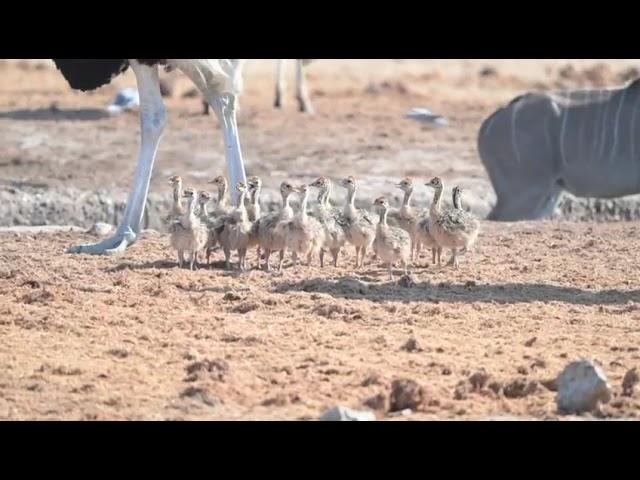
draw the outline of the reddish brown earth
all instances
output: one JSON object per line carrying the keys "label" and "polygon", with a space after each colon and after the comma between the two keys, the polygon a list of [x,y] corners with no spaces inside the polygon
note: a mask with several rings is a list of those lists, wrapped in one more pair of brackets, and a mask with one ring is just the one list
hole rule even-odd
{"label": "reddish brown earth", "polygon": [[[164,234],[150,233],[119,258],[64,255],[66,246],[96,239],[79,233],[0,236],[0,419],[315,419],[324,409],[339,404],[355,408],[380,407],[378,418],[475,419],[497,414],[556,419],[554,393],[544,386],[570,361],[584,356],[598,360],[611,381],[616,396],[602,411],[606,417],[637,417],[639,396],[621,397],[623,375],[640,364],[640,293],[637,288],[639,223],[539,223],[485,224],[475,249],[462,259],[460,270],[430,266],[425,251],[414,270],[416,285],[405,287],[387,282],[386,272],[370,260],[365,270],[354,273],[352,248],[341,259],[341,268],[286,268],[282,274],[252,270],[243,274],[219,269],[179,270]],[[271,109],[275,64],[263,61],[248,69],[239,126],[250,171],[263,176],[269,191],[285,178],[304,179],[321,174],[355,174],[370,186],[408,175],[426,179],[433,174],[472,185],[480,204],[493,196],[475,150],[475,136],[483,116],[525,89],[616,83],[632,61],[597,66],[599,62],[572,62],[573,72],[562,62],[439,61],[388,61],[345,64],[325,60],[309,67],[312,96],[318,114],[311,118],[296,113],[293,98],[283,113]],[[138,128],[136,115],[90,120],[86,109],[104,107],[119,88],[133,84],[130,73],[92,95],[72,92],[47,62],[4,62],[0,62],[0,179],[83,189],[127,190],[132,175]],[[171,118],[157,161],[151,192],[167,194],[166,177],[177,172],[198,187],[223,169],[221,135],[214,117],[201,117],[198,98],[180,98],[190,85],[178,78],[175,96],[167,101]],[[386,411],[394,380],[412,380],[421,403],[409,417],[389,417]],[[447,116],[455,127],[431,132],[401,117],[414,106],[425,106]],[[52,114],[48,108],[54,101],[66,114]],[[364,187],[363,198],[372,198],[376,189]]]}
{"label": "reddish brown earth", "polygon": [[[627,370],[640,364],[640,293],[637,288],[637,223],[615,224],[524,223],[520,224],[485,224],[476,250],[463,259],[460,270],[430,266],[424,253],[414,271],[417,284],[407,288],[388,282],[385,270],[371,263],[362,272],[352,272],[352,252],[341,260],[342,268],[288,267],[280,274],[253,270],[243,274],[219,269],[179,270],[163,236],[150,234],[120,258],[62,255],[67,244],[92,238],[77,234],[3,235],[0,277],[0,417],[10,419],[289,419],[316,418],[324,409],[337,404],[358,408],[370,397],[380,394],[388,400],[393,380],[407,377],[425,389],[423,404],[410,419],[473,418],[504,414],[545,418],[555,418],[554,394],[541,384],[555,377],[567,362],[587,355],[602,363],[617,396],[605,409],[606,416],[637,416],[640,399],[620,396],[622,379]],[[522,398],[508,398],[524,380],[538,384]],[[491,377],[475,392],[469,378],[482,369]],[[494,382],[507,389],[501,393]]]}

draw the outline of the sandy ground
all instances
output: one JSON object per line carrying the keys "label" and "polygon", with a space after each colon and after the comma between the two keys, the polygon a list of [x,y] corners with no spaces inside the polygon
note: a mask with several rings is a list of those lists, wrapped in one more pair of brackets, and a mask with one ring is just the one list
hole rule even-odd
{"label": "sandy ground", "polygon": [[[544,386],[568,361],[584,356],[597,359],[608,374],[617,397],[603,411],[607,417],[638,416],[638,397],[621,397],[620,381],[627,370],[639,364],[637,223],[485,223],[476,249],[463,260],[459,271],[429,265],[425,253],[415,269],[416,286],[391,285],[377,264],[353,273],[351,248],[339,268],[286,268],[283,274],[225,272],[221,269],[179,270],[163,234],[150,233],[120,258],[62,255],[67,246],[94,238],[77,233],[0,234],[0,419],[312,419],[336,403],[360,409],[367,398],[380,394],[387,399],[393,379],[410,378],[425,388],[424,403],[409,419],[474,419],[496,414],[556,418],[553,392]],[[363,180],[362,199],[371,199],[381,188],[404,174],[426,179],[436,174],[467,187],[475,210],[482,214],[494,197],[474,148],[477,130],[485,115],[524,90],[614,84],[623,81],[634,61],[417,61],[320,61],[308,70],[316,117],[297,114],[292,95],[284,112],[271,109],[275,63],[259,60],[248,66],[239,122],[249,173],[263,175],[268,196],[285,177],[299,182],[321,174],[334,176],[353,174]],[[47,61],[0,61],[0,189],[39,188],[126,192],[132,176],[139,120],[133,114],[104,119],[98,113],[121,87],[133,85],[131,73],[93,94],[72,93]],[[181,97],[191,87],[178,77],[173,98],[167,100],[170,116],[151,186],[152,194],[167,195],[166,177],[177,172],[197,188],[224,170],[221,133],[214,117],[201,117],[199,99]],[[425,106],[448,117],[453,127],[431,132],[401,117],[415,106]],[[491,377],[484,389],[473,392],[467,378],[483,368]],[[412,352],[401,348],[410,338],[418,342]],[[426,189],[417,195],[420,203],[429,200]],[[390,418],[381,404],[378,418]]]}
{"label": "sandy ground", "polygon": [[[464,259],[459,271],[429,265],[425,253],[415,269],[416,284],[408,288],[387,281],[386,271],[371,262],[362,272],[353,273],[351,252],[341,259],[342,268],[286,268],[281,275],[254,270],[243,274],[219,269],[179,270],[164,237],[152,233],[120,258],[61,255],[67,244],[92,238],[74,233],[2,236],[0,283],[0,418],[18,419],[312,419],[335,403],[361,409],[365,400],[380,393],[387,399],[393,379],[409,378],[425,388],[425,404],[408,419],[462,418],[470,419],[502,414],[555,419],[554,395],[543,383],[555,377],[567,362],[587,355],[602,364],[617,395],[604,411],[610,417],[638,415],[640,399],[620,396],[622,376],[640,361],[640,294],[636,285],[638,266],[635,244],[640,224],[485,224],[478,248]],[[536,381],[535,389],[519,399],[486,388],[493,382],[511,386]],[[482,391],[472,392],[467,378],[483,369],[492,377]],[[409,339],[417,340],[413,351],[402,350]]]}

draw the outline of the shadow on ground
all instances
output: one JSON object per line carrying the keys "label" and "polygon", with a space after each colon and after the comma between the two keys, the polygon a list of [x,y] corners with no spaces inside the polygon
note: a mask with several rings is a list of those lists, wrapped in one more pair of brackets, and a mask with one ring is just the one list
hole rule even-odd
{"label": "shadow on ground", "polygon": [[0,112],[0,119],[7,119],[25,121],[51,121],[62,120],[85,121],[93,121],[112,117],[106,110],[94,108],[76,109],[67,109],[63,110],[48,108],[42,108],[40,109],[24,109],[9,111],[4,111]]}
{"label": "shadow on ground", "polygon": [[338,298],[357,299],[364,299],[376,302],[393,301],[454,302],[465,302],[469,303],[480,302],[504,304],[557,301],[580,305],[624,304],[630,301],[640,302],[640,290],[584,290],[579,288],[537,283],[458,284],[447,282],[436,284],[421,282],[406,288],[395,282],[370,283],[351,277],[346,277],[338,279],[326,279],[320,278],[294,282],[284,282],[275,289],[276,293],[286,293],[296,291],[325,293]]}

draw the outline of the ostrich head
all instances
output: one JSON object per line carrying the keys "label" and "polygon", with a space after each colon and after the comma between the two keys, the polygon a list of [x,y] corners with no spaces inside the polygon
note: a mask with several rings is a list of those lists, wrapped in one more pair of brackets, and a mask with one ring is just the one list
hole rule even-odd
{"label": "ostrich head", "polygon": [[171,186],[175,187],[181,184],[182,182],[182,178],[178,175],[174,175],[170,177],[169,176],[168,182]]}
{"label": "ostrich head", "polygon": [[249,189],[254,191],[262,187],[262,182],[260,178],[256,176],[252,176],[247,179],[247,184]]}
{"label": "ostrich head", "polygon": [[376,199],[375,199],[373,203],[373,206],[379,211],[385,211],[389,208],[389,204],[385,197],[380,197]]}
{"label": "ostrich head", "polygon": [[396,184],[396,187],[406,192],[412,189],[413,189],[413,182],[412,178],[408,177],[406,177]]}
{"label": "ostrich head", "polygon": [[217,176],[217,177],[210,181],[208,183],[216,185],[219,189],[221,188],[226,189],[227,185],[227,181],[225,177],[223,176]]}
{"label": "ostrich head", "polygon": [[289,196],[289,195],[295,191],[295,189],[291,183],[287,181],[283,181],[280,187],[280,191],[283,197]]}
{"label": "ostrich head", "polygon": [[191,188],[186,188],[183,193],[183,197],[191,200],[191,199],[195,198],[196,194],[196,193],[195,189],[190,187]]}
{"label": "ostrich head", "polygon": [[443,185],[441,179],[438,177],[434,177],[427,183],[424,185],[437,189],[442,189]]}
{"label": "ostrich head", "polygon": [[355,177],[351,176],[348,176],[340,181],[340,185],[350,191],[352,191],[356,189],[356,181]]}
{"label": "ostrich head", "polygon": [[209,192],[205,191],[200,191],[198,195],[198,200],[201,205],[208,203],[211,200],[212,196]]}
{"label": "ostrich head", "polygon": [[330,185],[330,181],[327,177],[323,176],[321,176],[311,183],[309,186],[323,190],[324,190],[328,189]]}

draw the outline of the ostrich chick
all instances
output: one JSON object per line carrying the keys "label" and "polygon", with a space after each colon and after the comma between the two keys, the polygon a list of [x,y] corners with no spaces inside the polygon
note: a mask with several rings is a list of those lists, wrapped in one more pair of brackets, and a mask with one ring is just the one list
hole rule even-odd
{"label": "ostrich chick", "polygon": [[247,180],[247,184],[249,191],[249,204],[247,205],[247,209],[248,217],[251,222],[255,222],[260,217],[261,209],[259,201],[262,185],[261,179],[256,176],[252,176]]}
{"label": "ostrich chick", "polygon": [[209,218],[207,206],[208,202],[212,199],[212,195],[206,191],[200,191],[198,194],[198,207],[199,205],[198,215],[202,222],[206,224]]}
{"label": "ostrich chick", "polygon": [[442,247],[438,245],[431,233],[430,224],[430,219],[428,211],[424,214],[420,215],[417,225],[416,231],[417,243],[416,253],[419,253],[419,249],[423,246],[431,248],[432,254],[432,264],[440,263]]}
{"label": "ostrich chick", "polygon": [[343,214],[346,224],[346,230],[347,239],[356,249],[356,268],[363,266],[367,248],[371,247],[375,237],[376,229],[374,221],[368,212],[355,208],[355,197],[357,189],[357,184],[354,177],[350,176],[341,181],[341,185],[347,190],[347,195],[343,209]]}
{"label": "ostrich chick", "polygon": [[249,245],[252,223],[249,221],[247,211],[244,202],[247,191],[247,187],[245,183],[239,182],[236,187],[239,194],[238,205],[233,212],[226,220],[222,234],[220,236],[220,240],[225,256],[226,268],[230,270],[230,256],[232,250],[237,250],[239,259],[239,268],[242,272],[246,270],[246,253]]}
{"label": "ostrich chick", "polygon": [[389,208],[388,202],[383,196],[374,201],[374,206],[378,210],[380,217],[376,230],[376,235],[373,244],[373,248],[378,257],[388,265],[389,277],[393,281],[392,267],[395,262],[400,261],[403,267],[405,275],[408,275],[408,265],[410,261],[411,253],[411,238],[408,232],[401,228],[387,225],[387,216]]}
{"label": "ostrich chick", "polygon": [[320,222],[324,228],[325,239],[323,248],[320,252],[320,263],[322,268],[324,265],[324,253],[325,249],[330,251],[332,255],[334,267],[337,267],[339,252],[346,242],[346,234],[345,229],[346,223],[340,210],[332,207],[329,200],[332,188],[331,181],[326,177],[322,176],[309,185],[319,189],[318,202],[314,210],[314,215]]}
{"label": "ostrich chick", "polygon": [[323,247],[325,238],[323,226],[317,218],[308,215],[307,208],[309,193],[309,186],[305,185],[301,185],[296,191],[301,194],[300,210],[292,219],[283,225],[286,249],[292,250],[293,256],[294,266],[297,266],[298,256],[307,257],[307,266],[311,266],[311,260],[314,255],[319,253]]}
{"label": "ostrich chick", "polygon": [[184,262],[184,252],[190,253],[190,269],[193,270],[194,261],[196,260],[198,251],[204,248],[207,240],[207,230],[202,224],[199,218],[195,215],[196,197],[195,189],[189,188],[184,191],[184,196],[187,200],[188,204],[186,213],[180,219],[176,219],[170,226],[170,241],[171,245],[178,253],[178,262],[181,269]]}
{"label": "ostrich chick", "polygon": [[293,216],[293,211],[290,205],[290,197],[295,189],[289,182],[283,181],[280,187],[280,192],[282,197],[283,205],[281,210],[264,215],[255,222],[252,233],[255,235],[261,248],[265,253],[265,269],[270,272],[270,256],[272,251],[279,251],[280,258],[278,270],[281,270],[284,258],[285,240],[285,231],[280,226],[281,222],[288,222]]}
{"label": "ostrich chick", "polygon": [[252,222],[252,228],[249,241],[249,248],[257,246],[257,268],[260,269],[261,248],[259,244],[256,228],[256,223],[261,215],[260,196],[262,185],[261,179],[256,176],[251,176],[247,181],[249,197],[249,203],[247,206],[247,210],[249,221]]}
{"label": "ostrich chick", "polygon": [[218,176],[209,182],[207,182],[216,186],[218,190],[217,202],[215,207],[212,212],[208,213],[206,223],[208,234],[207,242],[205,247],[206,253],[207,265],[210,265],[210,259],[211,253],[218,243],[220,235],[224,228],[225,222],[233,211],[233,207],[229,204],[227,196],[228,184],[225,176]]}
{"label": "ostrich chick", "polygon": [[442,247],[440,247],[434,238],[431,232],[429,210],[427,210],[418,214],[417,222],[415,232],[415,243],[416,255],[420,253],[420,248],[424,246],[431,249],[432,253],[432,264],[441,263],[441,257]]}
{"label": "ostrich chick", "polygon": [[176,175],[169,177],[168,182],[171,187],[172,187],[173,199],[172,207],[169,214],[164,218],[164,222],[169,225],[177,218],[180,218],[185,212],[185,210],[181,200],[182,196],[182,179],[179,175]]}
{"label": "ostrich chick", "polygon": [[[462,194],[464,191],[463,187],[455,186],[452,190],[452,202],[453,208],[461,212],[461,215],[467,215],[474,216],[462,208]],[[467,248],[465,246],[459,253],[466,253]]]}
{"label": "ostrich chick", "polygon": [[470,213],[454,207],[452,208],[442,209],[441,202],[442,198],[443,186],[441,179],[439,177],[435,177],[426,185],[435,189],[434,197],[430,209],[430,231],[439,246],[445,248],[450,248],[452,252],[452,256],[448,264],[455,268],[459,267],[457,256],[458,251],[462,249],[465,253],[475,242],[479,232],[479,221]]}
{"label": "ostrich chick", "polygon": [[198,204],[199,208],[196,213],[198,217],[203,225],[207,230],[207,240],[204,247],[204,253],[207,259],[207,265],[211,264],[210,263],[210,249],[208,248],[210,235],[211,236],[209,228],[210,220],[209,213],[207,207],[208,202],[212,199],[212,195],[206,191],[200,191],[198,194]]}
{"label": "ostrich chick", "polygon": [[413,261],[417,253],[418,241],[418,237],[417,230],[419,218],[417,213],[411,205],[411,200],[414,190],[413,180],[408,177],[399,182],[396,186],[398,188],[404,192],[404,196],[401,208],[397,211],[396,216],[397,226],[408,232],[411,239],[411,260]]}
{"label": "ostrich chick", "polygon": [[212,213],[215,217],[219,216],[233,212],[233,207],[229,203],[228,196],[227,198],[228,184],[227,179],[223,176],[217,176],[217,177],[207,183],[213,184],[217,187],[218,191],[217,203]]}

